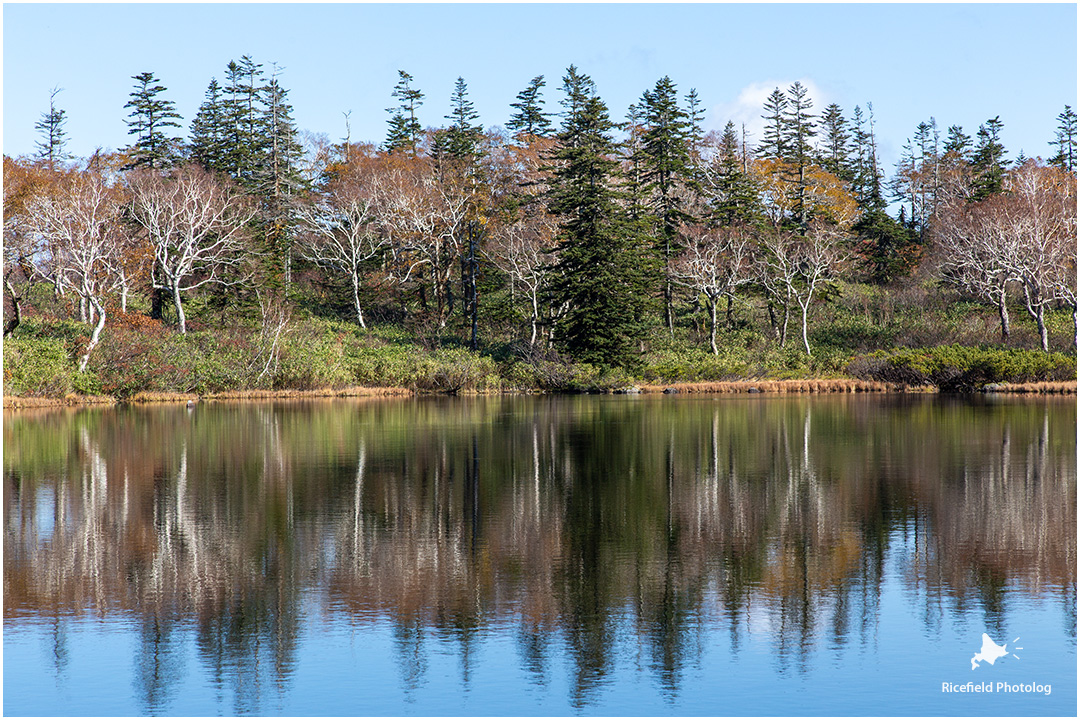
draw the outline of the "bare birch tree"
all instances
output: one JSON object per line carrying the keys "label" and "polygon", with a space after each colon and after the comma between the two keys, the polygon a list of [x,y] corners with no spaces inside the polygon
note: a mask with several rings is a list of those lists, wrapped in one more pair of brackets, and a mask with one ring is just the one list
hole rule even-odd
{"label": "bare birch tree", "polygon": [[186,333],[186,319],[182,303],[183,294],[210,283],[225,284],[240,282],[240,277],[229,277],[227,273],[236,271],[245,259],[245,226],[257,212],[233,187],[196,166],[187,164],[168,177],[149,171],[140,171],[131,180],[131,216],[145,229],[154,252],[155,264],[154,287],[168,291],[171,295],[177,314],[180,333]]}
{"label": "bare birch tree", "polygon": [[348,278],[352,293],[352,299],[356,320],[360,327],[366,328],[360,294],[366,267],[370,261],[382,255],[390,246],[390,237],[382,232],[378,222],[378,210],[384,203],[384,193],[378,172],[351,167],[333,181],[322,201],[301,207],[298,211],[297,218],[301,231],[300,237],[301,251],[307,259],[322,267],[330,269]]}
{"label": "bare birch tree", "polygon": [[686,229],[687,247],[676,262],[674,276],[679,283],[706,297],[710,318],[710,347],[714,355],[719,354],[716,338],[718,323],[718,305],[721,298],[727,297],[730,305],[734,292],[741,286],[750,283],[753,278],[753,239],[748,231],[741,227],[727,227],[707,230],[699,226]]}
{"label": "bare birch tree", "polygon": [[109,187],[98,174],[81,173],[72,177],[62,193],[37,195],[26,204],[26,229],[41,239],[51,260],[55,275],[54,280],[58,288],[69,290],[79,298],[84,321],[93,323],[90,338],[78,364],[80,373],[86,370],[91,353],[98,344],[106,322],[106,297],[120,285],[123,241],[123,230],[121,220],[121,204],[114,189]]}

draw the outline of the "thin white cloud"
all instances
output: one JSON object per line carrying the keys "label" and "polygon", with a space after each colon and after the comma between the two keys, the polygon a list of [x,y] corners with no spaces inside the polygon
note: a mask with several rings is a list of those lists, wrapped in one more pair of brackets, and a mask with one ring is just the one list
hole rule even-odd
{"label": "thin white cloud", "polygon": [[[754,82],[742,88],[732,102],[715,104],[710,110],[706,118],[705,126],[721,132],[728,121],[733,122],[737,131],[741,134],[744,125],[748,144],[753,147],[762,141],[765,124],[763,117],[765,100],[777,88],[786,93],[795,80],[790,80]],[[812,112],[816,115],[830,102],[825,92],[812,80],[805,78],[797,79],[808,91],[808,95],[813,104]]]}

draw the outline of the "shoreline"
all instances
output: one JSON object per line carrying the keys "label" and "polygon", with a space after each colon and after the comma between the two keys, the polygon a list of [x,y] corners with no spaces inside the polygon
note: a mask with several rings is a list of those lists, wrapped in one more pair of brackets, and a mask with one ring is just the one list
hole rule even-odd
{"label": "shoreline", "polygon": [[[61,398],[11,396],[3,395],[3,410],[43,408],[165,404],[182,404],[204,402],[240,401],[410,397],[443,393],[426,393],[403,387],[369,387],[355,386],[342,389],[226,391],[201,395],[193,393],[140,393],[126,400],[108,396],[87,396],[71,394]],[[937,388],[845,379],[793,379],[789,380],[746,380],[661,384],[645,383],[607,392],[602,394],[781,394],[788,395],[877,393],[886,394],[938,394]],[[1077,381],[1060,382],[998,383],[971,394],[1052,395],[1077,395]],[[470,395],[518,394],[572,394],[555,392],[511,391],[461,393]]]}

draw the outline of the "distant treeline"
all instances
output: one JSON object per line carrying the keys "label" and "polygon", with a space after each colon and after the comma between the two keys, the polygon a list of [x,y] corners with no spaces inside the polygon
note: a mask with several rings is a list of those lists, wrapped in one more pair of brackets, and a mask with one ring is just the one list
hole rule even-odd
{"label": "distant treeline", "polygon": [[[731,121],[720,134],[703,130],[704,105],[694,89],[681,96],[671,78],[663,77],[616,120],[588,76],[572,65],[562,79],[557,113],[544,102],[545,77],[534,77],[517,97],[505,130],[484,130],[461,77],[453,88],[450,113],[438,128],[420,123],[424,95],[401,70],[383,144],[329,141],[297,130],[280,77],[246,56],[228,65],[222,84],[213,79],[186,137],[168,90],[149,72],[138,74],[126,110],[132,144],[121,150],[75,160],[66,154],[65,112],[53,100],[37,126],[42,138],[34,157],[4,158],[5,338],[31,317],[38,340],[67,319],[85,324],[85,333],[52,332],[81,374],[103,370],[95,349],[111,335],[149,339],[200,331],[245,338],[245,367],[271,378],[291,335],[321,318],[382,327],[422,349],[462,343],[492,359],[572,363],[639,376],[665,352],[696,366],[735,352],[743,366],[728,373],[837,372],[857,353],[903,345],[1029,343],[1047,352],[1076,346],[1076,115],[1068,105],[1060,115],[1049,158],[1006,158],[998,116],[984,122],[973,137],[954,124],[943,135],[934,119],[919,124],[890,177],[880,167],[872,106],[846,113],[834,103],[818,111],[801,83],[773,91],[762,108],[765,132],[754,147]],[[893,322],[900,306],[942,331],[913,337]],[[955,308],[995,323],[942,335]],[[1025,317],[1015,338],[1013,314]],[[371,344],[392,343],[374,331]],[[850,331],[860,318],[873,328]]]}

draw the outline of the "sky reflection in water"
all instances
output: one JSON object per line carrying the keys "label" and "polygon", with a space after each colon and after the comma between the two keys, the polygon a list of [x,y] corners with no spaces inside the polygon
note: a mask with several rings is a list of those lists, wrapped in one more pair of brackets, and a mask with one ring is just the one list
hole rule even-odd
{"label": "sky reflection in water", "polygon": [[[957,402],[944,398],[545,397],[227,405],[5,414],[4,707],[5,714],[274,714],[307,715],[462,714],[474,715],[1073,714],[1076,708],[1076,401]],[[942,682],[1051,683],[1052,693],[943,694]],[[1025,649],[973,671],[969,663],[983,632]]]}

